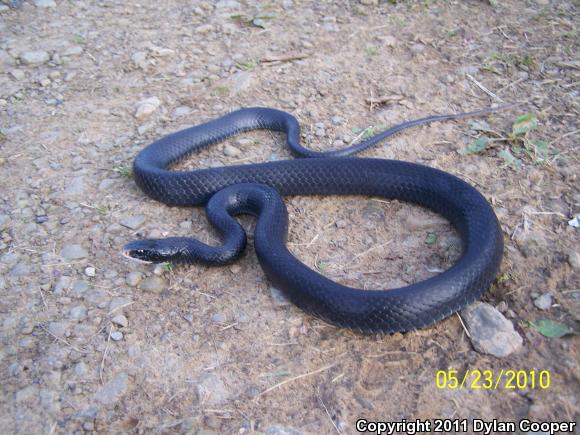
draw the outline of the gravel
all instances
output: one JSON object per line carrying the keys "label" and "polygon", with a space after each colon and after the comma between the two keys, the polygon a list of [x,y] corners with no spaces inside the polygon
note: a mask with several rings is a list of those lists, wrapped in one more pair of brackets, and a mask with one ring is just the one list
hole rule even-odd
{"label": "gravel", "polygon": [[161,104],[160,100],[156,97],[151,97],[141,101],[137,104],[137,108],[135,114],[135,118],[140,121],[144,120],[149,117],[158,110]]}
{"label": "gravel", "polygon": [[122,372],[118,374],[112,379],[103,386],[94,396],[94,400],[106,406],[112,405],[119,401],[121,397],[125,394],[128,388],[129,378],[127,373]]}
{"label": "gravel", "polygon": [[125,280],[128,286],[135,287],[141,282],[143,278],[143,273],[134,271],[127,274]]}
{"label": "gravel", "polygon": [[118,326],[123,327],[127,327],[128,325],[128,319],[122,314],[118,314],[111,319],[112,323],[113,323]]}
{"label": "gravel", "polygon": [[462,310],[461,314],[471,337],[471,341],[474,347],[478,352],[492,355],[498,357],[503,357],[507,356],[521,348],[523,341],[521,336],[515,331],[512,323],[508,320],[496,309],[490,305],[482,302],[477,302]]}
{"label": "gravel", "polygon": [[161,277],[157,276],[152,276],[147,278],[142,282],[140,286],[141,290],[147,292],[158,293],[167,288],[168,284],[166,280]]}
{"label": "gravel", "polygon": [[545,293],[538,297],[533,300],[534,305],[539,309],[542,310],[547,310],[552,307],[553,302],[553,298],[551,294],[547,293]]}
{"label": "gravel", "polygon": [[21,62],[26,65],[40,65],[47,62],[51,58],[48,52],[41,50],[37,50],[35,51],[26,51],[21,54],[20,57]]}
{"label": "gravel", "polygon": [[580,270],[580,253],[576,251],[572,250],[568,253],[568,261],[571,267],[575,270]]}
{"label": "gravel", "polygon": [[88,257],[88,253],[81,245],[77,244],[68,244],[63,247],[60,254],[64,259],[69,260],[76,260],[83,259]]}
{"label": "gravel", "polygon": [[143,215],[133,215],[135,216],[131,216],[124,219],[120,222],[121,225],[132,230],[136,230],[138,229],[144,224],[145,220],[145,216]]}
{"label": "gravel", "polygon": [[120,341],[123,339],[123,335],[122,332],[118,331],[115,331],[111,333],[111,339],[114,341]]}

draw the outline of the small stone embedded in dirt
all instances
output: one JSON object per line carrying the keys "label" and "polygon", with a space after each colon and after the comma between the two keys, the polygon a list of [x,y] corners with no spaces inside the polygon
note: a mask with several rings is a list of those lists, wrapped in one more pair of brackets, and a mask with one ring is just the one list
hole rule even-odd
{"label": "small stone embedded in dirt", "polygon": [[128,273],[125,279],[128,286],[135,287],[142,281],[144,275],[140,272],[133,271],[133,272]]}
{"label": "small stone embedded in dirt", "polygon": [[142,281],[140,286],[141,290],[148,292],[159,293],[166,288],[168,285],[166,280],[158,276],[151,276]]}
{"label": "small stone embedded in dirt", "polygon": [[125,218],[120,223],[120,224],[125,227],[134,230],[136,230],[142,226],[145,221],[145,216],[143,215],[136,215]]}
{"label": "small stone embedded in dirt", "polygon": [[68,183],[64,191],[65,195],[74,197],[84,193],[84,177],[79,176],[71,179]]}
{"label": "small stone embedded in dirt", "polygon": [[226,317],[224,313],[219,312],[217,313],[216,313],[211,316],[211,320],[215,323],[225,323],[226,321]]}
{"label": "small stone embedded in dirt", "polygon": [[33,0],[35,6],[41,8],[53,8],[57,6],[56,2],[53,0]]}
{"label": "small stone embedded in dirt", "polygon": [[47,330],[53,335],[62,338],[66,336],[68,331],[69,325],[68,323],[61,321],[53,321],[48,324]]}
{"label": "small stone embedded in dirt", "polygon": [[49,53],[45,51],[41,50],[35,51],[26,51],[21,54],[20,57],[21,62],[26,65],[38,65],[42,64],[46,62],[50,59]]}
{"label": "small stone embedded in dirt", "polygon": [[173,115],[174,118],[177,118],[189,115],[192,111],[192,110],[190,107],[186,106],[180,106],[175,109]]}
{"label": "small stone embedded in dirt", "polygon": [[576,251],[572,250],[568,253],[568,261],[571,267],[575,270],[580,270],[580,253]]}
{"label": "small stone embedded in dirt", "polygon": [[90,266],[86,268],[85,269],[85,275],[89,277],[95,277],[96,273],[96,271],[95,267]]}
{"label": "small stone embedded in dirt", "polygon": [[85,258],[88,256],[88,252],[79,244],[70,244],[64,246],[61,251],[60,254],[64,259],[69,260],[77,260]]}
{"label": "small stone embedded in dirt", "polygon": [[275,306],[281,307],[290,305],[290,301],[282,291],[274,287],[270,287],[271,296]]}
{"label": "small stone embedded in dirt", "polygon": [[239,264],[235,264],[231,266],[230,265],[230,269],[231,273],[236,274],[238,274],[241,270],[241,266],[237,265]]}
{"label": "small stone embedded in dirt", "polygon": [[120,341],[123,339],[123,335],[122,332],[118,331],[115,331],[111,333],[111,339],[114,341]]}
{"label": "small stone embedded in dirt", "polygon": [[69,317],[74,320],[82,321],[82,320],[86,319],[88,311],[86,307],[83,305],[78,305],[70,309],[69,313]]}
{"label": "small stone embedded in dirt", "polygon": [[478,352],[483,353],[490,354],[497,357],[504,357],[516,351],[522,346],[523,342],[522,337],[515,331],[512,323],[508,320],[496,309],[490,305],[482,302],[476,302],[461,311],[462,316],[470,335],[471,340],[474,347]]}
{"label": "small stone embedded in dirt", "polygon": [[10,276],[19,277],[27,275],[30,273],[30,268],[27,264],[23,262],[19,262],[10,270],[9,274]]}
{"label": "small stone embedded in dirt", "polygon": [[151,116],[160,107],[161,101],[156,97],[152,97],[143,100],[138,103],[137,108],[135,114],[135,118],[139,120],[143,120]]}
{"label": "small stone embedded in dirt", "polygon": [[543,310],[547,310],[552,307],[553,301],[552,294],[546,293],[539,296],[533,300],[534,304],[538,309]]}
{"label": "small stone embedded in dirt", "polygon": [[237,148],[228,144],[228,145],[225,146],[223,152],[225,156],[239,156],[241,153],[241,151]]}
{"label": "small stone embedded in dirt", "polygon": [[127,327],[128,325],[128,319],[122,314],[118,314],[111,319],[112,323],[113,323],[121,327]]}
{"label": "small stone embedded in dirt", "polygon": [[122,310],[127,307],[131,305],[132,301],[130,298],[119,296],[115,297],[113,297],[109,304],[109,314],[116,313],[122,313]]}
{"label": "small stone embedded in dirt", "polygon": [[111,405],[117,402],[125,393],[128,387],[129,375],[123,372],[118,374],[112,379],[108,382],[94,395],[94,399],[104,405]]}
{"label": "small stone embedded in dirt", "polygon": [[79,298],[83,297],[90,287],[89,283],[86,282],[81,280],[74,283],[71,290],[71,295],[77,298]]}
{"label": "small stone embedded in dirt", "polygon": [[206,373],[199,379],[197,387],[199,396],[202,400],[202,402],[211,405],[217,405],[226,401],[230,395],[222,379],[216,373]]}

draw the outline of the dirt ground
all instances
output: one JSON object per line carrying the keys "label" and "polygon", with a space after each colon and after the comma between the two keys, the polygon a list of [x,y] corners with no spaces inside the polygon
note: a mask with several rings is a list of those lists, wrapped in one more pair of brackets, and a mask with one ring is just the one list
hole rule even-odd
{"label": "dirt ground", "polygon": [[[19,8],[3,7],[0,16],[0,163],[2,179],[0,210],[1,370],[0,425],[5,433],[292,433],[356,433],[356,419],[381,420],[448,418],[579,420],[580,367],[577,335],[547,339],[528,323],[543,318],[579,328],[579,231],[567,222],[579,213],[578,161],[578,3],[572,0],[422,1],[234,1],[24,1]],[[521,349],[505,358],[476,353],[456,314],[426,330],[405,334],[364,336],[331,326],[274,297],[250,244],[242,259],[228,268],[156,267],[131,263],[119,254],[124,243],[143,236],[192,235],[204,241],[215,240],[202,209],[169,208],[146,197],[130,178],[129,167],[138,150],[160,136],[246,106],[272,106],[292,113],[302,122],[304,145],[318,150],[344,146],[368,126],[374,129],[430,114],[472,110],[501,101],[523,104],[486,118],[489,128],[505,136],[517,116],[530,112],[538,118],[538,128],[528,134],[547,143],[549,156],[518,154],[519,168],[509,167],[508,143],[494,141],[482,152],[465,156],[457,153],[480,135],[469,121],[441,123],[404,132],[363,155],[419,162],[446,170],[475,185],[493,204],[504,231],[506,247],[500,276],[483,300],[502,310],[525,341]],[[357,197],[287,197],[290,220],[289,246],[300,259],[338,282],[368,288],[389,288],[420,281],[451,265],[459,254],[458,237],[444,220],[420,208],[399,202]],[[435,372],[448,369],[549,370],[552,384],[548,389],[437,389]],[[198,167],[291,158],[280,135],[255,131],[189,158],[187,165]],[[537,309],[533,298],[548,292],[553,299],[548,310]],[[252,219],[241,218],[251,235]]]}

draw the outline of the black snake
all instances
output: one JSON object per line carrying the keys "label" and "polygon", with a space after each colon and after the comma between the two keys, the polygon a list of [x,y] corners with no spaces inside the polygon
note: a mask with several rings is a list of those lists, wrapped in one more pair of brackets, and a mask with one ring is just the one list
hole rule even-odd
{"label": "black snake", "polygon": [[[246,246],[246,232],[233,216],[239,214],[250,214],[258,217],[253,241],[259,262],[272,284],[283,291],[295,305],[335,325],[363,332],[385,332],[408,331],[427,326],[446,317],[481,297],[497,274],[503,254],[503,237],[498,221],[490,205],[480,193],[464,181],[443,171],[417,164],[393,160],[343,157],[363,150],[403,129],[432,122],[482,115],[498,109],[450,115],[437,115],[400,124],[346,149],[317,153],[300,146],[300,128],[297,120],[288,113],[268,108],[245,108],[206,123],[165,136],[143,149],[135,159],[133,169],[136,183],[149,196],[170,205],[191,206],[206,204],[208,218],[222,238],[223,245],[214,247],[186,237],[134,241],[124,247],[124,255],[143,261],[223,265],[237,258]],[[350,195],[355,194],[408,201],[430,209],[444,216],[461,235],[463,253],[459,261],[448,270],[429,279],[401,288],[386,290],[366,290],[351,288],[331,281],[302,263],[290,253],[286,246],[288,223],[287,211],[280,195]],[[167,168],[195,151],[236,134],[253,129],[266,129],[285,132],[288,144],[295,155],[308,158],[177,172]]]}

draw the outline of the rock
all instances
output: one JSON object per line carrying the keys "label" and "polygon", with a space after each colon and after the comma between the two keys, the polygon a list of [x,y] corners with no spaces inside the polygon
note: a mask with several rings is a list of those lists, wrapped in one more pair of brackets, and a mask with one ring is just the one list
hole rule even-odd
{"label": "rock", "polygon": [[30,268],[26,263],[20,262],[19,262],[10,270],[9,274],[10,276],[19,277],[25,276],[29,274],[30,272]]}
{"label": "rock", "polygon": [[512,323],[503,316],[500,312],[490,305],[482,302],[476,302],[462,310],[463,319],[470,334],[472,343],[477,352],[489,354],[498,357],[504,357],[519,349],[523,343],[522,337],[515,331]]}
{"label": "rock", "polygon": [[60,253],[61,257],[67,260],[77,260],[85,258],[88,256],[87,252],[81,245],[77,244],[68,244],[70,245],[65,245],[62,249]]}
{"label": "rock", "polygon": [[66,291],[70,290],[72,285],[72,280],[70,277],[66,276],[62,276],[60,277],[59,277],[55,284],[53,289],[53,293],[56,295],[61,295]]}
{"label": "rock", "polygon": [[65,195],[70,196],[76,196],[84,193],[84,177],[80,176],[71,179],[66,187],[64,191]]}
{"label": "rock", "polygon": [[143,120],[151,116],[160,106],[160,100],[156,97],[152,97],[146,99],[139,102],[135,114],[135,118],[139,120]]}
{"label": "rock", "polygon": [[91,277],[95,277],[96,273],[96,271],[95,267],[90,266],[86,268],[84,272],[86,276]]}
{"label": "rock", "polygon": [[121,327],[127,327],[128,325],[128,319],[122,314],[118,314],[111,319],[112,323],[113,323]]}
{"label": "rock", "polygon": [[140,272],[132,272],[128,273],[125,279],[125,280],[127,284],[128,285],[132,287],[136,287],[141,281],[143,277],[142,273]]}
{"label": "rock", "polygon": [[43,8],[53,8],[57,6],[55,1],[53,0],[33,0],[33,2],[36,7]]}
{"label": "rock", "polygon": [[87,364],[82,361],[75,365],[74,370],[75,374],[80,378],[84,378],[87,374],[88,372],[88,368]]}
{"label": "rock", "polygon": [[553,299],[551,295],[552,294],[546,293],[540,296],[539,296],[533,300],[534,305],[539,309],[542,310],[547,310],[551,307],[553,303]]}
{"label": "rock", "polygon": [[47,329],[51,334],[57,337],[61,337],[62,338],[67,336],[68,328],[69,327],[68,323],[64,322],[62,322],[55,321],[49,323]]}
{"label": "rock", "polygon": [[141,290],[149,292],[158,293],[165,289],[168,285],[165,279],[158,276],[152,276],[147,278],[142,282],[140,286]]}
{"label": "rock", "polygon": [[132,56],[132,60],[136,67],[143,69],[146,68],[147,64],[147,54],[146,52],[138,51],[140,52],[135,52]]}
{"label": "rock", "polygon": [[237,148],[228,144],[228,145],[225,146],[223,152],[225,156],[238,156],[241,154],[241,150],[240,150]]}
{"label": "rock", "polygon": [[72,294],[73,296],[81,299],[90,287],[89,283],[85,281],[78,281],[76,282],[75,282],[72,288]]}
{"label": "rock", "polygon": [[177,108],[176,108],[173,114],[173,117],[177,118],[189,115],[192,111],[192,110],[190,107],[186,106],[181,106]]}
{"label": "rock", "polygon": [[206,373],[199,379],[197,388],[199,397],[202,398],[202,402],[211,405],[216,405],[224,402],[229,398],[229,394],[222,380],[214,373]]}
{"label": "rock", "polygon": [[224,313],[219,312],[217,313],[216,313],[211,316],[211,320],[216,323],[225,323],[226,321],[226,317]]}
{"label": "rock", "polygon": [[237,265],[239,264],[235,264],[231,266],[230,265],[230,269],[231,273],[236,274],[238,274],[241,270],[241,266]]}
{"label": "rock", "polygon": [[88,311],[87,308],[83,305],[78,305],[70,309],[69,313],[69,317],[74,320],[81,321],[85,319],[86,319]]}
{"label": "rock", "polygon": [[111,405],[117,402],[125,393],[128,387],[129,376],[123,372],[117,375],[103,386],[94,396],[94,399],[104,405]]}
{"label": "rock", "polygon": [[114,341],[120,341],[123,339],[123,335],[122,332],[118,331],[115,331],[111,333],[111,339]]}
{"label": "rock", "polygon": [[34,385],[29,385],[26,387],[16,392],[15,397],[15,399],[16,403],[20,403],[32,400],[33,399],[37,396],[38,392],[38,388],[37,386],[33,384]]}
{"label": "rock", "polygon": [[132,302],[133,301],[129,298],[123,297],[113,297],[113,298],[109,304],[109,313],[122,313],[122,309],[125,307],[129,306]]}
{"label": "rock", "polygon": [[79,46],[74,46],[67,48],[62,54],[65,56],[73,56],[82,54],[84,50],[83,47]]}
{"label": "rock", "polygon": [[43,50],[39,50],[35,51],[26,51],[22,53],[19,57],[22,63],[26,65],[38,65],[42,64],[46,62],[50,59],[49,53]]}
{"label": "rock", "polygon": [[92,306],[102,307],[106,306],[109,298],[109,294],[103,289],[99,288],[91,288],[83,295],[83,299]]}
{"label": "rock", "polygon": [[580,253],[578,253],[578,252],[573,250],[568,253],[568,261],[571,267],[575,270],[580,270]]}
{"label": "rock", "polygon": [[289,427],[275,426],[269,426],[265,431],[265,435],[304,435],[303,433],[295,429]]}
{"label": "rock", "polygon": [[362,5],[377,5],[379,4],[379,0],[359,0]]}
{"label": "rock", "polygon": [[120,222],[121,225],[132,230],[136,230],[140,227],[142,226],[145,221],[145,216],[143,215],[134,215],[136,216],[132,216],[125,219]]}
{"label": "rock", "polygon": [[18,81],[24,79],[26,76],[24,71],[16,69],[17,70],[14,70],[10,71],[10,75],[11,75],[13,79],[18,80]]}

